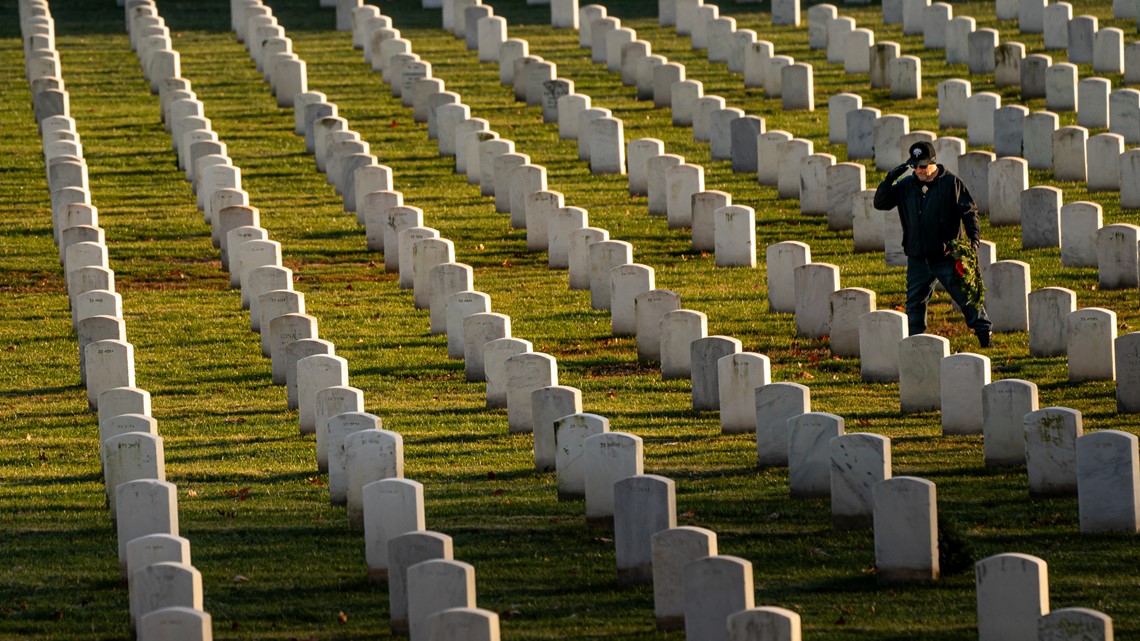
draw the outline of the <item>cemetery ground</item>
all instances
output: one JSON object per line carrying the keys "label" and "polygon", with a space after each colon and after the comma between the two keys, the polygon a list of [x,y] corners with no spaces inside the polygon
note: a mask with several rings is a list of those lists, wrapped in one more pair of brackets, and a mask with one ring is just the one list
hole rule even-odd
{"label": "cemetery ground", "polygon": [[[678,523],[716,530],[720,551],[753,561],[759,605],[779,605],[799,612],[810,639],[976,639],[973,561],[1001,552],[1024,552],[1048,561],[1052,609],[1083,605],[1111,615],[1122,638],[1140,632],[1139,554],[1134,535],[1079,535],[1076,498],[1029,499],[1024,467],[997,471],[982,466],[982,436],[942,436],[938,413],[900,414],[897,384],[863,384],[857,359],[833,359],[825,341],[795,338],[794,318],[767,312],[765,269],[715,269],[712,256],[692,251],[687,230],[672,230],[627,191],[626,176],[591,176],[575,147],[498,83],[497,71],[439,28],[439,12],[405,0],[381,6],[449,88],[548,171],[550,187],[590,213],[590,223],[634,244],[635,260],[655,267],[658,286],[680,293],[684,307],[708,313],[710,334],[731,335],[772,360],[772,380],[804,383],[812,390],[812,409],[844,416],[848,432],[873,432],[893,439],[893,474],[920,476],[937,483],[945,577],[927,586],[877,586],[871,531],[832,531],[827,499],[789,499],[786,468],[757,470],[754,435],[721,435],[716,413],[692,411],[688,381],[662,381],[658,369],[637,363],[634,338],[611,338],[609,314],[590,309],[588,292],[568,291],[565,271],[547,270],[545,253],[527,253],[524,234],[463,179],[351,47],[350,34],[333,31],[333,12],[310,0],[273,0],[273,10],[308,64],[310,90],[325,92],[394,174],[395,188],[456,246],[456,260],[474,266],[476,288],[492,296],[492,310],[511,316],[514,334],[559,359],[559,383],[581,388],[584,408],[645,440],[645,470],[676,480]],[[110,0],[53,2],[62,69],[89,164],[93,203],[99,208],[136,363],[138,386],[149,389],[165,445],[167,479],[177,484],[181,534],[189,539],[217,639],[388,639],[386,589],[367,583],[362,534],[348,528],[344,508],[329,506],[326,477],[316,471],[313,437],[302,437],[251,331],[180,172],[122,28],[122,11]],[[428,317],[396,283],[292,132],[292,110],[279,109],[228,27],[228,3],[220,0],[164,0],[159,4],[196,91],[249,191],[325,338],[350,362],[350,384],[365,390],[365,407],[404,437],[407,476],[424,483],[427,527],[453,536],[456,558],[475,565],[480,606],[500,612],[505,639],[683,638],[654,630],[651,588],[617,586],[611,532],[587,527],[582,502],[557,502],[554,473],[534,472],[531,435],[508,435],[505,411],[484,408],[484,385],[464,382],[462,361],[446,359],[446,337],[428,334]],[[6,124],[0,156],[0,638],[128,639],[127,592],[119,580],[114,529],[104,504],[95,415],[87,410],[56,250],[39,140],[30,109],[14,0],[0,1],[0,109]],[[881,253],[853,254],[850,232],[835,232],[747,174],[734,174],[689,135],[578,49],[576,32],[549,28],[549,8],[497,0],[494,12],[583,92],[624,120],[626,141],[651,135],[706,169],[706,185],[757,209],[757,248],[790,239],[811,244],[813,261],[839,265],[843,286],[873,289],[879,309],[902,309],[904,271],[885,267]],[[841,90],[860,93],[866,105],[909,114],[912,130],[937,130],[936,83],[966,74],[895,25],[882,26],[879,5],[840,9],[923,60],[924,99],[899,104],[808,48],[805,28],[771,27],[769,5],[724,5],[721,11],[775,43],[777,52],[815,64],[816,103]],[[607,8],[719,96],[845,160],[844,147],[828,145],[826,111],[788,112],[658,25],[653,1],[623,0]],[[1066,406],[1083,412],[1085,429],[1140,431],[1135,415],[1117,414],[1111,382],[1068,384],[1065,357],[1030,357],[1025,333],[995,335],[992,379],[1021,378],[1038,383],[1041,407]],[[1018,229],[983,224],[983,237],[998,244],[998,258],[1030,262],[1034,288],[1059,285],[1077,291],[1078,305],[1116,310],[1120,334],[1140,327],[1136,290],[1098,291],[1095,268],[1061,268],[1058,249],[1022,250]],[[1096,193],[1031,172],[1031,183],[1062,187],[1065,201],[1091,200],[1104,206],[1104,223],[1135,222],[1114,193]],[[952,352],[977,351],[977,343],[942,294],[932,308],[930,331],[950,338]],[[1041,43],[994,19],[992,4],[969,1],[954,8],[1020,42]],[[1110,3],[1077,2],[1073,10],[1134,33],[1135,25],[1112,19]],[[995,90],[988,78],[971,78],[975,87],[1020,103],[1015,89]],[[868,187],[883,178],[869,163]]]}

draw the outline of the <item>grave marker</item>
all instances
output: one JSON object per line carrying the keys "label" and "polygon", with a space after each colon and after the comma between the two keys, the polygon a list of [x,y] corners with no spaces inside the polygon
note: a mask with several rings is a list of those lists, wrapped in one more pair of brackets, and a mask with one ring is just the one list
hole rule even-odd
{"label": "grave marker", "polygon": [[1076,295],[1074,291],[1058,287],[1046,287],[1030,292],[1028,296],[1029,316],[1029,344],[1030,354],[1036,356],[1059,356],[1066,354],[1068,335],[1068,316],[1076,310]]}
{"label": "grave marker", "polygon": [[795,299],[794,309],[797,336],[812,338],[821,338],[830,334],[830,295],[840,288],[839,270],[838,266],[826,263],[808,263],[795,268],[793,272]]}
{"label": "grave marker", "polygon": [[876,308],[876,295],[874,291],[863,288],[843,288],[831,293],[829,302],[831,327],[829,345],[832,355],[839,357],[858,357],[860,353],[860,318]]}
{"label": "grave marker", "polygon": [[351,434],[345,437],[343,447],[345,455],[347,513],[350,526],[356,529],[363,529],[365,525],[365,502],[363,488],[373,482],[391,478],[401,478],[404,474],[403,440],[401,434],[383,429],[365,429]]}
{"label": "grave marker", "polygon": [[943,358],[940,363],[941,417],[943,435],[977,434],[982,432],[984,423],[982,409],[982,388],[990,382],[991,370],[989,358],[983,355],[968,353],[960,353]]}
{"label": "grave marker", "polygon": [[314,411],[315,415],[316,455],[318,470],[327,474],[329,468],[328,445],[328,419],[337,415],[348,412],[364,413],[364,400],[363,391],[355,387],[341,386],[334,386],[319,390],[316,395]]}
{"label": "grave marker", "polygon": [[727,619],[730,615],[754,607],[754,588],[752,564],[745,559],[726,555],[708,556],[691,562],[683,568],[684,618],[685,638],[690,639],[701,639],[705,641],[728,641]]}
{"label": "grave marker", "polygon": [[662,380],[668,380],[682,378],[690,378],[692,374],[691,363],[691,344],[695,341],[707,337],[707,317],[704,313],[691,310],[681,309],[663,314],[660,323],[661,364]]}
{"label": "grave marker", "polygon": [[899,352],[899,343],[909,335],[906,314],[893,310],[876,310],[859,317],[858,333],[861,374],[862,380],[870,382],[895,382],[900,380],[901,368]]}
{"label": "grave marker", "polygon": [[683,587],[684,567],[690,563],[706,557],[717,556],[717,535],[714,531],[692,526],[681,526],[662,530],[654,534],[651,541],[652,553],[652,579],[654,594],[654,608],[658,630],[678,630],[684,628],[684,611],[685,601]]}
{"label": "grave marker", "polygon": [[397,537],[412,532],[421,532],[426,529],[423,505],[423,485],[413,480],[398,478],[390,478],[369,483],[362,488],[362,497],[364,509],[364,532],[368,578],[372,583],[387,578],[389,573],[389,543]]}
{"label": "grave marker", "polygon": [[1072,495],[1077,492],[1077,479],[1076,442],[1083,432],[1083,420],[1080,412],[1065,407],[1047,407],[1026,414],[1023,420],[1025,439],[1025,456],[1030,496]]}
{"label": "grave marker", "polygon": [[741,342],[734,338],[723,336],[707,336],[690,342],[690,360],[692,387],[692,404],[694,410],[703,410],[720,409],[720,397],[719,362],[721,358],[742,352]]}
{"label": "grave marker", "polygon": [[1078,382],[1115,379],[1114,343],[1117,337],[1117,317],[1114,311],[1094,307],[1078,309],[1067,316],[1067,330],[1068,378],[1070,382]]}
{"label": "grave marker", "polygon": [[576,413],[556,419],[554,423],[555,446],[555,468],[557,473],[558,497],[560,501],[574,500],[584,498],[586,481],[586,466],[584,458],[584,445],[587,438],[599,434],[609,432],[609,419],[590,413]]}
{"label": "grave marker", "polygon": [[935,581],[940,575],[937,527],[937,505],[935,485],[926,479],[903,476],[884,480],[872,487],[876,579],[880,584]]}
{"label": "grave marker", "polygon": [[586,512],[587,523],[594,527],[611,527],[615,515],[614,485],[621,480],[643,474],[643,440],[635,435],[619,432],[604,432],[586,438],[582,445],[583,451]]}
{"label": "grave marker", "polygon": [[980,560],[975,564],[975,576],[979,641],[1038,641],[1038,621],[1049,612],[1049,589],[1047,565],[1044,560],[1030,555],[1015,553],[1002,553]]}
{"label": "grave marker", "polygon": [[388,544],[389,564],[388,582],[390,626],[394,634],[407,634],[409,630],[408,575],[409,568],[423,562],[433,560],[453,560],[453,543],[450,536],[432,531],[419,531],[406,533],[391,539]]}
{"label": "grave marker", "polygon": [[717,361],[721,429],[724,434],[755,432],[757,425],[756,390],[771,383],[769,357],[760,354],[749,352],[739,352],[726,355]]}
{"label": "grave marker", "polygon": [[833,528],[842,530],[871,528],[873,524],[873,498],[872,491],[875,484],[892,476],[891,451],[890,439],[880,435],[862,433],[840,434],[830,440],[828,445],[830,460],[830,487],[832,522]]}
{"label": "grave marker", "polygon": [[535,469],[539,471],[550,471],[555,469],[556,462],[555,423],[561,417],[582,413],[582,404],[581,391],[576,388],[562,385],[552,385],[534,390],[531,395],[532,421],[534,437],[534,449]]}

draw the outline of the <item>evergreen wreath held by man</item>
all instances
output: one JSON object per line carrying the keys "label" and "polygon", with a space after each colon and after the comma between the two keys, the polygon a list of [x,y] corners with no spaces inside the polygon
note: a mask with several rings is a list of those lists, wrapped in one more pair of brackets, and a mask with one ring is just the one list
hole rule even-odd
{"label": "evergreen wreath held by man", "polygon": [[[906,312],[910,336],[926,332],[927,323],[927,304],[933,292],[935,280],[940,282],[961,310],[966,323],[974,332],[983,348],[990,346],[992,325],[984,309],[984,287],[978,270],[977,250],[981,240],[977,206],[963,181],[937,162],[933,144],[924,141],[915,143],[909,148],[907,161],[890,171],[875,191],[874,205],[877,209],[887,211],[897,207],[903,231],[903,247],[907,260]],[[902,177],[912,168],[914,173]]]}

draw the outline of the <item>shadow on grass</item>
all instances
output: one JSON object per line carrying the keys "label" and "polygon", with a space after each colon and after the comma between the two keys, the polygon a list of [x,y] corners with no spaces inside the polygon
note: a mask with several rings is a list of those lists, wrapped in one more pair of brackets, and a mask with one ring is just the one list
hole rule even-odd
{"label": "shadow on grass", "polygon": [[73,385],[44,388],[5,390],[0,390],[0,398],[23,398],[28,396],[41,395],[49,395],[71,393],[83,389],[82,385],[78,383]]}

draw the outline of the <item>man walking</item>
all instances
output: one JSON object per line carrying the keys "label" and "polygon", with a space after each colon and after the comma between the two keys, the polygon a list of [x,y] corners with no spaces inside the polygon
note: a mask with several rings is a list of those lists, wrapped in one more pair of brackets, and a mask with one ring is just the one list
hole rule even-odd
{"label": "man walking", "polygon": [[[935,279],[940,282],[963,313],[967,325],[975,332],[981,347],[990,347],[992,325],[982,305],[971,304],[970,299],[957,275],[953,246],[954,241],[965,235],[975,252],[980,242],[980,231],[976,204],[962,180],[936,163],[934,146],[928,142],[918,142],[910,147],[907,161],[890,171],[875,192],[874,205],[877,209],[888,210],[897,207],[903,230],[903,250],[908,258],[906,308],[910,336],[926,331],[927,305],[933,292]],[[914,169],[913,174],[899,180],[909,167]]]}

